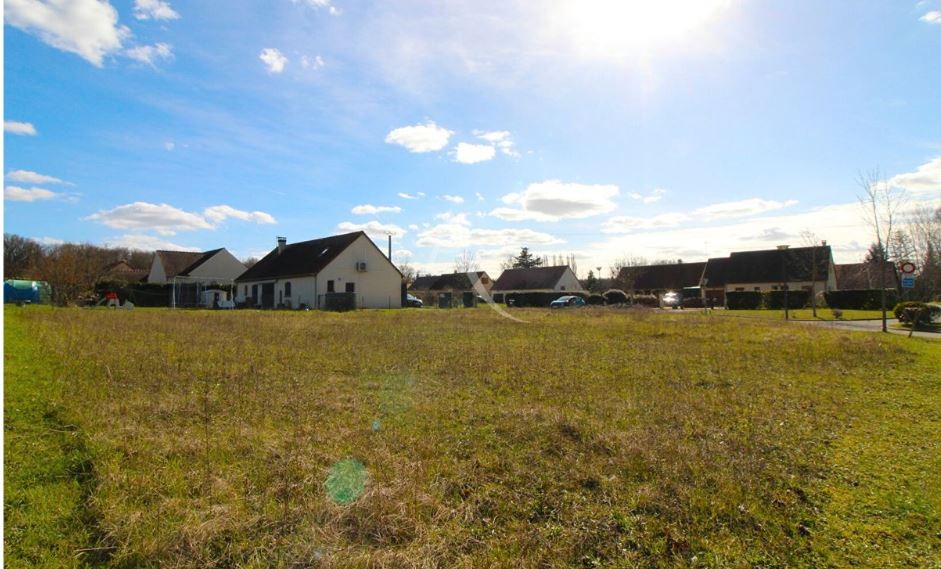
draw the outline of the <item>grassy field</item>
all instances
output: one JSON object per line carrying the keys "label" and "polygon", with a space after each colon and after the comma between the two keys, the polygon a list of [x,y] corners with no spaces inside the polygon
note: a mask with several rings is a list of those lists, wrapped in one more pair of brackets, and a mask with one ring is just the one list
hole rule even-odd
{"label": "grassy field", "polygon": [[5,562],[7,566],[342,567],[456,567],[819,566],[938,567],[941,557],[941,344],[915,339],[811,329],[776,322],[656,312],[515,310],[527,323],[512,322],[488,310],[424,310],[329,313],[56,310],[30,307],[5,311]]}

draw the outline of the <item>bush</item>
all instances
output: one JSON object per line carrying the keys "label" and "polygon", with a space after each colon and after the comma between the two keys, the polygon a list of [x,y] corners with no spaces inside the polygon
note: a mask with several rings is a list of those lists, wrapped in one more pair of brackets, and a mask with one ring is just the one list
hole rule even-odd
{"label": "bush", "polygon": [[728,310],[740,310],[757,309],[762,306],[762,293],[757,291],[735,291],[726,293],[726,305]]}
{"label": "bush", "polygon": [[919,320],[916,324],[925,324],[941,318],[941,305],[912,301],[897,303],[893,309],[895,317],[902,323],[911,324],[911,316],[914,311],[918,310],[922,310]]}
{"label": "bush", "polygon": [[[870,310],[881,309],[881,289],[861,289],[859,290],[847,290],[829,291],[823,294],[827,305],[829,308]],[[888,289],[886,291],[886,307],[892,306],[898,303],[898,295],[896,291]]]}
{"label": "bush", "polygon": [[603,297],[607,304],[625,304],[629,302],[628,295],[624,291],[617,289],[610,289],[603,294]]}
{"label": "bush", "polygon": [[603,295],[599,294],[591,294],[587,300],[587,304],[592,305],[605,305],[605,299]]}
{"label": "bush", "polygon": [[767,309],[776,310],[785,308],[785,297],[787,304],[787,308],[792,309],[803,308],[809,304],[810,296],[809,291],[801,290],[789,290],[787,291],[780,290],[776,291],[770,291],[762,293],[762,307]]}

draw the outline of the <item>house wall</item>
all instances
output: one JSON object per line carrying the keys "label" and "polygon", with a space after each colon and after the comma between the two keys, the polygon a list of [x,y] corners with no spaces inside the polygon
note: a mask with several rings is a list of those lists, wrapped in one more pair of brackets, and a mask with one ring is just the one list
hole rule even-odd
{"label": "house wall", "polygon": [[164,284],[166,283],[166,274],[159,256],[160,255],[154,254],[150,270],[148,274],[147,280],[149,283]]}
{"label": "house wall", "polygon": [[584,290],[574,272],[569,267],[563,274],[557,283],[553,290],[555,291],[576,292],[580,292]]}
{"label": "house wall", "polygon": [[[819,280],[814,283],[811,281],[792,281],[787,283],[789,290],[803,290],[805,286],[809,288],[813,285],[815,294],[835,289],[835,278],[831,269],[828,280]],[[767,292],[779,289],[781,285],[781,282],[763,283],[731,283],[726,285],[725,292],[734,292],[741,288],[745,291],[754,291]]]}
{"label": "house wall", "polygon": [[[358,307],[363,308],[401,308],[401,275],[367,236],[360,236],[318,274],[318,295],[326,294],[328,280],[335,280],[335,292],[344,292],[346,283],[355,283]],[[368,269],[364,272],[356,272],[356,262],[365,261]]]}
{"label": "house wall", "polygon": [[[347,283],[354,283],[358,308],[401,308],[401,275],[372,242],[362,235],[341,253],[316,276],[293,277],[240,282],[237,287],[236,301],[242,303],[251,295],[253,285],[258,285],[258,297],[256,301],[260,303],[261,285],[265,283],[274,283],[274,305],[297,309],[303,304],[315,308],[322,307],[329,280],[334,280],[336,292],[345,292]],[[357,272],[356,262],[365,262],[368,269],[364,272]],[[285,285],[291,282],[291,297],[285,296]]]}
{"label": "house wall", "polygon": [[217,280],[222,284],[232,281],[243,273],[247,268],[227,250],[223,249],[192,271],[189,276],[191,280],[204,280],[206,281]]}

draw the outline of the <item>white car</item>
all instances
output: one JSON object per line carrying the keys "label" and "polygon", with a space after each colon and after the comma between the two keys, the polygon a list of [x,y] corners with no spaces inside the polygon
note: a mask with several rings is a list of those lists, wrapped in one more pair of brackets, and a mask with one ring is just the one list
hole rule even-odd
{"label": "white car", "polygon": [[662,308],[670,307],[674,309],[682,308],[682,298],[679,293],[671,291],[664,294],[661,298],[660,303]]}

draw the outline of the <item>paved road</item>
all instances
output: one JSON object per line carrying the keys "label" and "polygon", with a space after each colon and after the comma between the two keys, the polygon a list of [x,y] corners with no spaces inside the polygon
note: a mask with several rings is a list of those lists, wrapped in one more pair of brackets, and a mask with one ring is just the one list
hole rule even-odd
{"label": "paved road", "polygon": [[[882,322],[880,318],[873,320],[790,320],[791,323],[861,332],[881,333]],[[914,336],[916,337],[941,340],[941,333],[933,332],[915,331]],[[891,316],[888,321],[889,333],[908,336],[909,331],[904,329],[893,329],[892,325],[898,322]],[[702,314],[702,309],[689,309],[668,311],[673,314]],[[755,320],[761,320],[758,318],[741,316],[740,318]],[[722,315],[726,317],[736,317],[733,315]]]}
{"label": "paved road", "polygon": [[[882,326],[882,320],[847,320],[821,321],[795,320],[791,322],[808,325],[863,332],[881,332]],[[934,332],[915,331],[913,335],[916,337],[941,340],[941,334]],[[895,329],[891,326],[896,322],[892,318],[889,323],[888,332],[894,334],[905,335],[909,335],[909,330]]]}

